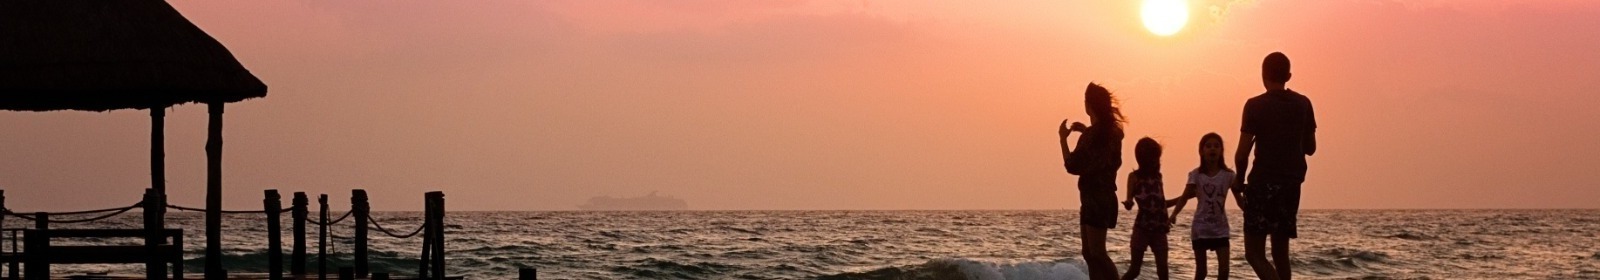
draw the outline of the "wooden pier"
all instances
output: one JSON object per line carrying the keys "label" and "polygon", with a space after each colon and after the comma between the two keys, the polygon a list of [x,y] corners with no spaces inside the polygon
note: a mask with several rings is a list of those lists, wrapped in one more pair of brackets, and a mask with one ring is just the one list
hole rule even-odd
{"label": "wooden pier", "polygon": [[[267,240],[266,273],[229,274],[225,271],[211,271],[205,279],[463,279],[459,276],[447,276],[445,269],[445,249],[444,196],[442,192],[427,192],[424,199],[423,223],[409,233],[390,230],[381,222],[372,218],[366,190],[356,189],[352,191],[350,210],[338,218],[330,219],[327,195],[320,195],[318,217],[314,220],[308,218],[308,199],[304,192],[295,192],[290,208],[282,208],[278,190],[265,190],[262,210],[218,211],[222,214],[261,215],[265,218]],[[80,279],[184,279],[184,229],[165,228],[156,216],[163,215],[165,209],[188,211],[206,211],[202,209],[168,204],[158,191],[149,188],[143,200],[128,207],[66,212],[17,212],[5,207],[4,191],[0,189],[0,228],[9,217],[33,221],[33,228],[7,228],[0,231],[0,268],[6,270],[0,277],[13,280]],[[372,230],[394,238],[419,238],[421,251],[417,271],[407,271],[404,276],[396,271],[371,271],[369,264],[369,234]],[[329,228],[349,219],[354,233],[353,266],[330,271],[327,265]],[[51,275],[50,266],[56,264],[132,264],[145,263],[146,275],[81,275],[61,277]],[[53,229],[51,224],[68,224],[98,221],[125,213],[136,208],[144,208],[144,227],[136,229]],[[51,240],[63,238],[83,239],[138,238],[145,241],[143,245],[53,245]],[[290,212],[292,232],[290,253],[287,262],[290,271],[284,271],[285,258],[280,220],[283,212]],[[317,254],[315,271],[308,270],[307,238],[308,224],[317,226]],[[88,218],[64,219],[59,217],[94,215]]]}

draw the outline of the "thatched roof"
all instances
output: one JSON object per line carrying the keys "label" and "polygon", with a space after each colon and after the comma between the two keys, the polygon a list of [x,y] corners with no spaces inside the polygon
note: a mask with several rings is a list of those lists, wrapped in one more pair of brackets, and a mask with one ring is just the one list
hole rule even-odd
{"label": "thatched roof", "polygon": [[0,0],[0,110],[36,111],[65,110],[98,111],[160,107],[195,102],[234,102],[266,95],[266,86],[241,65],[225,47],[190,22],[164,1],[144,0],[87,1],[67,0]]}

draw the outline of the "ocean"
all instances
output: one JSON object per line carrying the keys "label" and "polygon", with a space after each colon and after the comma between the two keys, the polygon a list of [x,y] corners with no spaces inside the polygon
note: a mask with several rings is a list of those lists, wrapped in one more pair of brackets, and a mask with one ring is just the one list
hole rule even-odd
{"label": "ocean", "polygon": [[[1079,256],[1076,211],[695,211],[673,212],[452,212],[447,214],[447,271],[473,279],[515,279],[519,267],[536,267],[543,279],[1087,279]],[[1292,245],[1296,279],[1600,279],[1600,210],[1307,210],[1301,212],[1300,237]],[[225,265],[231,272],[264,272],[266,239],[262,218],[258,215],[229,215],[224,227]],[[374,232],[371,239],[374,271],[413,275],[422,245],[420,239],[397,239]],[[198,276],[204,244],[202,214],[190,212],[173,212],[168,224],[186,229],[185,249],[189,274]],[[1191,212],[1185,212],[1170,236],[1172,279],[1191,279],[1195,273],[1188,226]],[[1133,212],[1123,212],[1118,228],[1111,230],[1108,246],[1121,271],[1129,265],[1128,237]],[[1243,256],[1240,212],[1230,212],[1234,233],[1230,266],[1233,279],[1255,279]],[[350,263],[350,221],[334,226],[330,270]],[[142,274],[140,265],[58,265],[52,268],[57,275],[91,273]],[[421,212],[380,212],[373,215],[391,230],[409,232],[420,223]],[[133,228],[141,223],[137,212],[98,222],[60,227]],[[140,244],[131,240],[69,240],[58,242]],[[1148,254],[1141,279],[1155,279],[1153,260]],[[7,228],[30,225],[14,218],[7,218]],[[311,268],[315,271],[316,246],[311,244]],[[286,250],[289,219],[284,215]],[[1215,262],[1208,273],[1215,278]]]}

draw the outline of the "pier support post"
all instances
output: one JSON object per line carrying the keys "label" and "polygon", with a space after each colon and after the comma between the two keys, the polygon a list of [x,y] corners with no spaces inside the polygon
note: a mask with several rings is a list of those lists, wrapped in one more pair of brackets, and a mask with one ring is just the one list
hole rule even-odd
{"label": "pier support post", "polygon": [[319,213],[320,218],[319,229],[318,267],[317,274],[317,280],[326,280],[327,264],[326,260],[327,238],[328,232],[327,223],[329,222],[328,203],[328,196],[325,194],[319,194],[319,201],[320,206]]}
{"label": "pier support post", "polygon": [[369,270],[368,247],[369,243],[368,236],[368,228],[370,221],[370,209],[366,191],[362,189],[353,189],[351,198],[353,215],[355,220],[354,235],[354,272],[356,277],[366,277]]}
{"label": "pier support post", "polygon": [[222,133],[224,106],[221,102],[207,103],[209,116],[207,142],[205,147],[207,159],[207,163],[205,231],[207,237],[205,253],[205,275],[207,280],[225,280],[221,261],[223,248],[221,240],[222,207],[222,170],[221,166],[223,141]]}
{"label": "pier support post", "polygon": [[527,268],[523,268],[519,269],[519,280],[537,280],[537,273],[536,268],[529,267]]}
{"label": "pier support post", "polygon": [[28,241],[25,241],[26,267],[25,279],[32,280],[48,280],[50,271],[49,264],[45,258],[48,254],[49,240],[48,234],[49,222],[49,214],[45,212],[37,212],[35,215],[35,230],[28,233],[25,237]]}
{"label": "pier support post", "polygon": [[166,265],[168,253],[160,250],[160,245],[166,243],[165,236],[161,233],[164,228],[162,216],[165,208],[165,201],[162,191],[154,188],[147,188],[142,202],[143,210],[145,252],[148,257],[145,264],[146,278],[154,280],[166,279]]}
{"label": "pier support post", "polygon": [[291,214],[293,231],[293,247],[291,255],[290,273],[298,279],[303,279],[306,274],[306,222],[308,211],[308,199],[306,193],[302,192],[296,192],[293,194]]}
{"label": "pier support post", "polygon": [[268,239],[267,259],[268,265],[268,276],[270,280],[283,280],[282,251],[282,241],[280,220],[281,200],[280,195],[276,189],[268,189],[264,191],[263,208],[266,215],[266,223]]}
{"label": "pier support post", "polygon": [[435,279],[443,279],[446,277],[445,268],[445,227],[444,218],[445,212],[444,195],[441,191],[426,192],[426,198],[432,202],[431,228],[434,232],[432,243],[432,260],[431,268]]}

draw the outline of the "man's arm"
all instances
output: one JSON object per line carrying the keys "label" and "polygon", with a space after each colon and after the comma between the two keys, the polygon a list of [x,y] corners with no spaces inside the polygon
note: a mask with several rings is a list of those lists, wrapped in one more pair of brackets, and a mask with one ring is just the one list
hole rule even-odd
{"label": "man's arm", "polygon": [[1235,177],[1235,184],[1242,184],[1246,181],[1244,179],[1248,173],[1250,163],[1249,158],[1252,152],[1255,138],[1253,134],[1245,132],[1241,132],[1235,156],[1235,164],[1238,168]]}
{"label": "man's arm", "polygon": [[1317,148],[1315,136],[1315,130],[1307,133],[1304,138],[1303,147],[1304,154],[1307,156],[1312,156],[1316,152]]}

